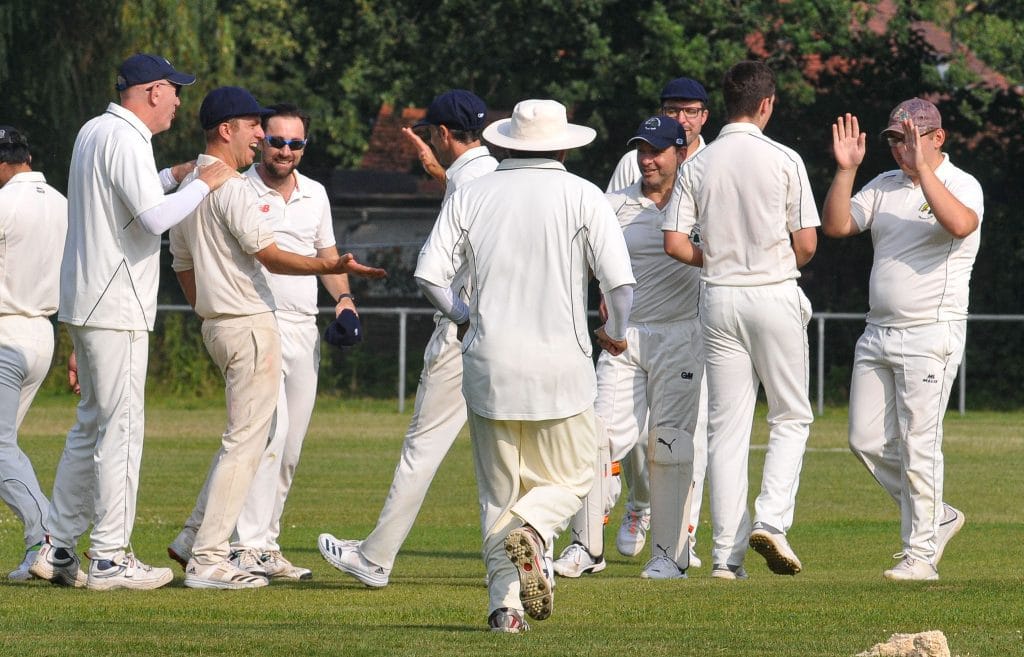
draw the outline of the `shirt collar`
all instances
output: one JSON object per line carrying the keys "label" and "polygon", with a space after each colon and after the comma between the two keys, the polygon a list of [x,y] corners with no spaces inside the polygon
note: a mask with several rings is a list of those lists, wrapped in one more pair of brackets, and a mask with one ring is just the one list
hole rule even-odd
{"label": "shirt collar", "polygon": [[656,208],[656,204],[642,193],[642,178],[620,191],[627,199],[627,204],[632,205],[638,205],[645,208],[652,207]]}
{"label": "shirt collar", "polygon": [[744,121],[739,121],[726,124],[721,130],[718,137],[734,133],[743,133],[759,135],[763,135],[762,130],[756,125],[752,123]]}
{"label": "shirt collar", "polygon": [[45,183],[46,181],[42,172],[36,171],[27,171],[25,172],[17,173],[9,179],[7,184],[18,183]]}
{"label": "shirt collar", "polygon": [[490,155],[488,148],[482,145],[467,150],[452,162],[447,171],[447,175],[449,179],[462,168],[467,165],[470,161]]}
{"label": "shirt collar", "polygon": [[564,165],[559,161],[547,158],[512,158],[511,157],[502,161],[497,168],[498,171],[521,169],[548,169],[566,171]]}
{"label": "shirt collar", "polygon": [[127,122],[135,128],[147,142],[151,142],[153,135],[150,130],[134,112],[116,103],[110,102],[105,112],[118,117]]}

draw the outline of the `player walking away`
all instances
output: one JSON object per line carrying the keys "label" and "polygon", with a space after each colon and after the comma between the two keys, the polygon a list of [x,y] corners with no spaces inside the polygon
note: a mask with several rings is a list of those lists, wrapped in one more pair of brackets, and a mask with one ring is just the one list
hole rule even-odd
{"label": "player walking away", "polygon": [[[524,100],[515,106],[512,117],[490,125],[483,133],[488,142],[511,151],[495,172],[464,186],[447,201],[419,257],[416,279],[432,303],[457,326],[463,346],[463,391],[467,403],[479,495],[489,594],[488,625],[493,631],[518,632],[529,629],[522,612],[541,621],[552,612],[551,582],[543,564],[545,547],[577,511],[592,484],[598,441],[593,409],[596,388],[584,296],[590,270],[600,282],[609,308],[609,322],[597,332],[601,345],[617,354],[623,351],[634,282],[622,234],[611,209],[597,187],[567,172],[562,163],[566,150],[590,143],[596,134],[591,128],[568,124],[564,105],[552,100]],[[453,285],[456,274],[465,262],[472,261],[472,291],[467,305]]]}
{"label": "player walking away", "polygon": [[[266,278],[274,297],[282,351],[282,376],[274,428],[240,515],[232,545],[232,563],[248,571],[278,579],[305,580],[313,576],[309,569],[293,565],[283,554],[278,542],[281,518],[315,402],[320,349],[316,280],[310,278],[267,273]],[[323,186],[297,171],[308,140],[309,116],[294,105],[282,104],[268,107],[274,113],[263,117],[264,137],[260,144],[261,161],[244,172],[259,198],[261,216],[273,230],[278,247],[301,255],[325,257],[337,252],[328,196]],[[337,299],[336,316],[347,311],[355,323],[359,323],[346,274],[320,275],[320,280],[333,299]],[[185,567],[190,557],[197,526],[186,526],[168,548],[169,555]]]}
{"label": "player walking away", "polygon": [[694,434],[704,438],[706,432],[697,430],[704,365],[703,344],[698,309],[699,270],[679,263],[665,254],[661,226],[679,166],[686,157],[685,129],[672,117],[661,115],[645,120],[627,145],[636,146],[642,179],[622,190],[606,195],[618,218],[630,256],[632,270],[637,281],[626,337],[631,349],[617,356],[603,351],[597,362],[597,397],[594,405],[600,434],[604,431],[601,462],[589,495],[570,525],[573,541],[554,564],[555,572],[567,578],[604,570],[603,545],[603,521],[609,459],[619,460],[634,447],[643,433],[649,436],[651,503],[653,509],[652,554],[640,577],[654,579],[685,578],[690,559],[688,522],[693,476]]}
{"label": "player walking away", "polygon": [[64,196],[47,184],[43,174],[32,170],[30,147],[24,135],[12,126],[0,125],[0,242],[4,246],[0,251],[0,496],[24,525],[25,552],[22,563],[7,576],[12,580],[26,580],[34,578],[29,570],[38,555],[45,535],[49,501],[42,491],[31,463],[18,444],[18,430],[50,367],[54,345],[53,328],[48,318],[57,311],[59,296],[59,261],[63,252],[67,223],[67,202]]}
{"label": "player walking away", "polygon": [[[61,269],[59,320],[67,325],[73,342],[81,394],[75,426],[69,431],[58,467],[46,526],[49,534],[30,570],[35,576],[60,584],[102,590],[121,588],[153,589],[171,581],[171,569],[149,567],[134,556],[130,542],[135,519],[137,490],[144,434],[144,398],[149,332],[153,330],[156,310],[161,233],[177,223],[233,173],[223,164],[202,168],[192,183],[167,196],[194,166],[191,162],[157,172],[151,142],[154,135],[169,129],[180,101],[181,88],[195,83],[195,76],[177,71],[165,58],[139,53],[121,63],[116,81],[121,103],[110,103],[105,113],[87,122],[77,135],[70,166],[68,196],[68,227]],[[74,546],[92,523],[89,574],[82,573]]]}
{"label": "player walking away", "polygon": [[[708,466],[713,532],[713,577],[727,579],[745,578],[743,563],[748,544],[765,557],[772,573],[797,574],[803,567],[785,537],[792,523],[802,460],[813,417],[808,396],[808,351],[806,327],[811,315],[810,303],[797,285],[798,269],[811,259],[816,247],[819,219],[803,162],[797,153],[762,134],[775,106],[775,75],[766,64],[748,61],[735,64],[725,75],[723,89],[729,122],[701,155],[684,164],[665,215],[665,249],[668,254],[691,265],[700,266],[706,287],[701,303],[708,385]],[[763,383],[768,401],[769,440],[760,493],[756,499],[753,532],[747,508],[747,475],[751,425],[757,391]],[[688,236],[694,224],[702,225],[702,247],[695,246]]]}
{"label": "player walking away", "polygon": [[[412,420],[407,430],[390,489],[374,530],[365,540],[338,539],[326,533],[319,537],[318,546],[323,557],[332,565],[371,587],[386,587],[397,554],[411,529],[434,475],[467,420],[465,401],[461,391],[462,375],[461,344],[451,321],[439,313],[435,317],[436,327],[427,345]],[[461,186],[494,170],[498,164],[479,140],[486,122],[486,106],[479,97],[466,90],[450,90],[432,100],[422,124],[428,127],[433,150],[408,127],[402,131],[415,145],[425,169],[444,180],[446,202]],[[452,286],[464,300],[471,291],[467,265],[463,265],[456,273]]]}
{"label": "player walking away", "polygon": [[[645,545],[651,519],[650,506],[650,488],[647,464],[647,450],[648,436],[645,429],[635,446],[621,461],[621,471],[630,491],[624,515],[617,534],[616,547],[621,554],[632,557],[641,553]],[[709,116],[707,92],[701,83],[691,78],[681,77],[670,81],[662,90],[660,114],[674,118],[684,130],[686,137],[685,160],[694,156],[707,146],[701,132]],[[689,527],[690,549],[689,562],[690,568],[699,568],[702,564],[695,551],[697,529],[702,498],[707,458],[706,429],[706,382],[702,377],[700,413],[694,444],[694,480]],[[642,178],[635,149],[626,153],[620,160],[608,184],[607,192],[616,192],[637,182]],[[609,509],[614,506],[620,485],[617,479],[612,478]],[[694,240],[699,242],[699,225],[692,230]]]}
{"label": "player walking away", "polygon": [[830,237],[847,237],[870,229],[874,251],[866,328],[856,346],[850,394],[849,444],[853,452],[900,507],[902,548],[897,565],[883,572],[885,578],[898,581],[938,579],[937,567],[948,542],[965,523],[965,514],[943,501],[942,421],[956,372],[963,356],[971,270],[979,247],[983,205],[982,188],[974,177],[955,166],[941,148],[947,139],[938,109],[928,101],[916,98],[902,102],[894,109],[882,134],[899,169],[878,175],[851,198],[856,172],[866,153],[866,136],[854,115],[839,116],[832,129],[837,170],[824,204],[823,229]]}
{"label": "player walking away", "polygon": [[[238,589],[266,586],[266,576],[242,569],[232,562],[229,544],[267,443],[282,379],[281,340],[274,314],[275,302],[263,268],[274,274],[311,275],[352,273],[381,278],[385,272],[358,264],[349,253],[340,258],[334,250],[313,258],[279,249],[274,232],[268,228],[263,208],[266,204],[244,176],[236,175],[207,199],[171,233],[172,264],[187,299],[203,319],[203,342],[224,378],[228,420],[219,449],[186,527],[196,527],[184,584],[191,588]],[[247,91],[238,87],[221,87],[209,92],[200,109],[200,122],[206,136],[206,150],[197,160],[201,166],[216,159],[235,169],[252,164],[256,148],[265,137],[260,118],[270,113]]]}

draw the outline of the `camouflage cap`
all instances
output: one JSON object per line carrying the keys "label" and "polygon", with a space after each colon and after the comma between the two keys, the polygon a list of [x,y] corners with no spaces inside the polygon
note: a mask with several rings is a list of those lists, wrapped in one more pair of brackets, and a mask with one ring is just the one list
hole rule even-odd
{"label": "camouflage cap", "polygon": [[888,125],[882,132],[883,137],[889,133],[904,134],[902,122],[908,118],[912,120],[919,132],[923,134],[942,127],[941,116],[936,106],[929,101],[919,98],[914,98],[902,102],[890,113]]}

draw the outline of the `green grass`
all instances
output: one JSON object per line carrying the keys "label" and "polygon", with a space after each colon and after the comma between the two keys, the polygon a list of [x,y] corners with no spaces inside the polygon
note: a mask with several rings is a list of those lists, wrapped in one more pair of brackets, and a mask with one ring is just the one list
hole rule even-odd
{"label": "green grass", "polygon": [[[1024,414],[972,413],[963,419],[951,413],[946,422],[947,498],[966,512],[969,523],[946,551],[938,583],[892,584],[880,578],[899,546],[896,508],[845,448],[846,412],[832,409],[815,423],[790,538],[806,568],[797,578],[772,576],[755,553],[747,558],[748,582],[711,581],[706,565],[684,581],[648,582],[638,577],[644,558],[627,559],[611,552],[606,572],[578,580],[559,580],[554,615],[523,636],[496,636],[484,631],[487,606],[469,442],[462,436],[443,465],[385,590],[369,590],[327,566],[316,553],[316,535],[325,530],[342,537],[362,537],[372,528],[389,484],[408,416],[394,413],[394,402],[323,400],[318,406],[284,520],[283,548],[295,562],[314,568],[314,581],[239,592],[195,591],[183,588],[179,572],[170,587],[151,592],[66,590],[41,582],[18,584],[0,581],[0,655],[505,655],[605,655],[850,656],[897,632],[944,630],[954,655],[1004,657],[1024,654],[1024,593],[1020,541],[1024,527]],[[166,566],[165,548],[190,510],[218,441],[224,417],[221,406],[169,402],[150,404],[134,548],[143,561]],[[68,397],[40,399],[23,426],[21,439],[48,491],[74,410]],[[13,567],[22,556],[20,523],[4,506],[0,510],[0,563]],[[701,522],[698,552],[707,563],[710,530],[706,513]],[[763,451],[754,450],[751,459],[752,494],[756,492]],[[754,441],[765,442],[763,419],[758,418]]]}

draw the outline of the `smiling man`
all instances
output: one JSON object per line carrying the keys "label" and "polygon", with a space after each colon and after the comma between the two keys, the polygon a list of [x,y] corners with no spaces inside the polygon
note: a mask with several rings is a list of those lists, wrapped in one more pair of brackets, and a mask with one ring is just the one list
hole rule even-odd
{"label": "smiling man", "polygon": [[[240,589],[266,586],[266,576],[245,571],[230,561],[230,540],[269,436],[281,381],[281,344],[274,312],[277,306],[263,269],[276,274],[309,275],[354,273],[377,278],[385,276],[384,271],[362,266],[349,254],[339,257],[336,250],[311,258],[277,248],[273,227],[264,220],[259,197],[244,177],[238,174],[208,198],[183,222],[171,232],[172,265],[188,301],[203,319],[202,333],[205,345],[225,380],[228,422],[207,479],[187,525],[197,527],[186,570],[185,585],[192,588]],[[200,109],[200,121],[206,137],[206,151],[197,158],[200,166],[219,160],[234,170],[251,164],[264,135],[260,117],[270,113],[247,90],[237,87],[222,87],[209,92]]]}
{"label": "smiling man", "polygon": [[[157,171],[152,148],[152,136],[169,129],[174,118],[182,87],[195,83],[195,76],[177,71],[166,59],[150,54],[135,54],[119,67],[116,85],[121,103],[110,103],[104,113],[86,123],[79,132],[73,150],[68,183],[68,227],[61,268],[58,320],[66,324],[74,344],[81,395],[75,426],[69,431],[55,479],[46,540],[29,572],[54,583],[103,590],[119,588],[152,589],[171,581],[171,569],[150,567],[135,558],[130,547],[135,514],[144,429],[144,399],[148,354],[148,333],[154,329],[159,274],[160,234],[183,219],[233,172],[221,163],[201,168],[177,193],[170,194],[191,167],[191,163]],[[89,577],[82,572],[74,547],[92,523]]]}

